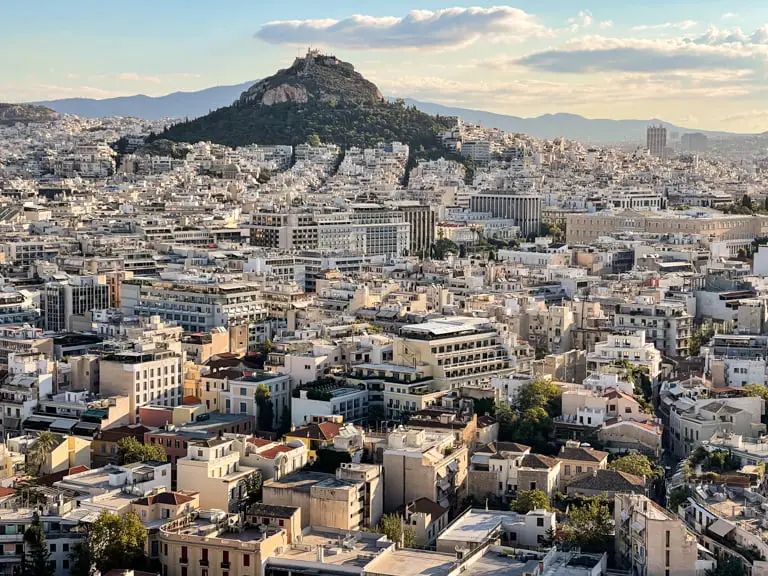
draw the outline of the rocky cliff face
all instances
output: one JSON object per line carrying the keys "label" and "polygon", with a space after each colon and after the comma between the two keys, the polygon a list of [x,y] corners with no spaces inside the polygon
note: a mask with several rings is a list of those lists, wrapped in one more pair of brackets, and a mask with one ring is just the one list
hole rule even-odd
{"label": "rocky cliff face", "polygon": [[353,66],[332,56],[326,56],[316,52],[310,52],[305,57],[296,59],[291,67],[280,71],[276,74],[257,83],[243,93],[239,100],[240,104],[257,104],[267,106],[289,102],[304,103],[314,100],[331,103],[340,101],[361,104],[372,104],[383,100],[383,96],[375,85],[356,72]]}
{"label": "rocky cliff face", "polygon": [[4,104],[0,103],[0,124],[31,123],[39,123],[52,121],[58,119],[58,114],[49,108],[43,106],[24,104]]}

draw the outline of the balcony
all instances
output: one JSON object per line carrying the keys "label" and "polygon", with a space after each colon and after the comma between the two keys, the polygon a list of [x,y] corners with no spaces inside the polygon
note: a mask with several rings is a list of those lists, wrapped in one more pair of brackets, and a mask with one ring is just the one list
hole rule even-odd
{"label": "balcony", "polygon": [[187,557],[180,557],[179,562],[179,564],[183,566],[187,566],[189,563],[189,561]]}
{"label": "balcony", "polygon": [[221,566],[222,569],[229,569],[231,565],[231,563],[229,562],[221,562],[220,566]]}
{"label": "balcony", "polygon": [[208,559],[200,559],[199,564],[204,567],[208,567],[209,565],[210,564]]}

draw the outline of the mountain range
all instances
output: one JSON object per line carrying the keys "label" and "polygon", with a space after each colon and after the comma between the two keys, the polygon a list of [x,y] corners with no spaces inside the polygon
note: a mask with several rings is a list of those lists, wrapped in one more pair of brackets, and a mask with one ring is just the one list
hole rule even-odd
{"label": "mountain range", "polygon": [[159,120],[165,118],[197,118],[219,108],[229,105],[239,98],[241,94],[253,85],[256,81],[249,81],[242,84],[212,87],[197,91],[185,92],[177,92],[157,97],[138,95],[103,99],[81,98],[70,98],[57,100],[34,102],[34,104],[45,106],[63,114],[70,114],[88,118],[113,117],[135,117],[151,120]]}
{"label": "mountain range", "polygon": [[[651,124],[662,124],[671,132],[701,132],[710,136],[731,136],[733,133],[698,130],[682,127],[657,119],[590,119],[579,115],[563,113],[549,114],[528,118],[444,105],[405,98],[407,104],[429,114],[445,116],[460,116],[462,120],[517,133],[524,133],[534,137],[549,139],[559,137],[587,142],[603,142],[644,141],[647,126]],[[165,118],[198,118],[212,111],[232,104],[259,82],[251,81],[236,85],[218,86],[191,92],[177,92],[158,97],[139,95],[104,99],[74,98],[36,102],[57,112],[85,117],[131,116],[153,120]]]}

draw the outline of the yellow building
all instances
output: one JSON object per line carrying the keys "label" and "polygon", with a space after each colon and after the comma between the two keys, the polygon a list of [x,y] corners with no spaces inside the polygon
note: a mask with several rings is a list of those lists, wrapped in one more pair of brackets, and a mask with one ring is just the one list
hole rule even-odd
{"label": "yellow building", "polygon": [[185,516],[162,526],[158,534],[158,552],[163,576],[262,576],[264,562],[281,547],[289,545],[286,530],[268,524],[266,529],[241,522],[240,516],[227,514],[219,510],[201,510],[198,514]]}
{"label": "yellow building", "polygon": [[0,480],[10,478],[24,471],[25,459],[25,455],[21,453],[10,450],[6,444],[0,444]]}
{"label": "yellow building", "polygon": [[158,534],[160,526],[172,521],[186,516],[199,508],[199,494],[195,492],[179,491],[166,491],[140,498],[132,502],[130,510],[135,513],[147,530],[147,541],[145,549],[151,559],[158,559],[160,547],[159,548]]}

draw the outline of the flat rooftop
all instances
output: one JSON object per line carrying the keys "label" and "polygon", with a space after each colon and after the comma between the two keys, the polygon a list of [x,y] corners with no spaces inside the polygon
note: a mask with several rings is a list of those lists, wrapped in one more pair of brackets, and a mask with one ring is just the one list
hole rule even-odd
{"label": "flat rooftop", "polygon": [[439,536],[439,540],[444,540],[466,542],[482,542],[495,530],[504,522],[508,523],[521,521],[522,516],[513,512],[509,512],[488,510],[472,509],[456,520]]}
{"label": "flat rooftop", "polygon": [[[294,544],[283,552],[271,557],[277,560],[283,559],[291,561],[318,562],[318,548],[322,547],[324,551],[323,563],[331,565],[343,565],[363,568],[367,566],[375,556],[391,544],[385,537],[379,534],[370,534],[342,532],[312,527],[302,535],[301,544]],[[376,544],[382,540],[383,547]],[[347,539],[347,534],[351,535]]]}
{"label": "flat rooftop", "polygon": [[277,480],[273,480],[275,479],[264,481],[263,488],[288,489],[297,490],[306,492],[310,491],[311,487],[322,482],[336,480],[335,476],[327,473],[301,470],[290,474]]}
{"label": "flat rooftop", "polygon": [[442,553],[410,549],[399,549],[379,556],[370,562],[366,568],[366,572],[390,576],[414,576],[424,574],[435,576],[448,575],[455,566],[456,558],[455,554]]}

